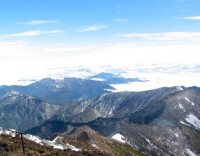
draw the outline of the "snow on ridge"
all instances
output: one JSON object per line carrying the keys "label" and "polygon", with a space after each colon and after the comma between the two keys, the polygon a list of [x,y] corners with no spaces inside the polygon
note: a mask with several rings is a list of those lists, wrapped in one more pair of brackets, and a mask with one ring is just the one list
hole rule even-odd
{"label": "snow on ridge", "polygon": [[67,143],[63,144],[62,140],[63,138],[59,136],[56,137],[53,141],[47,140],[41,140],[39,137],[28,134],[24,136],[26,137],[25,138],[29,140],[33,141],[41,145],[44,145],[51,146],[56,149],[60,149],[62,150],[66,149],[70,149],[74,151],[79,151],[81,150]]}
{"label": "snow on ridge", "polygon": [[70,149],[74,151],[79,151],[82,150],[75,147],[74,146],[67,143],[63,144],[63,140],[62,142],[63,137],[58,136],[52,141],[46,140],[46,143],[48,143],[55,148],[60,149]]}
{"label": "snow on ridge", "polygon": [[38,144],[40,144],[42,141],[39,137],[28,134],[27,134],[23,136],[25,137],[23,138],[27,138],[26,139],[34,142]]}
{"label": "snow on ridge", "polygon": [[122,143],[126,143],[126,138],[120,134],[118,133],[114,135],[113,134],[112,139],[113,139],[117,141]]}
{"label": "snow on ridge", "polygon": [[1,128],[0,126],[0,136],[2,134],[11,136],[12,137],[16,137],[16,130],[12,129],[7,130],[3,130],[2,126]]}
{"label": "snow on ridge", "polygon": [[188,123],[189,123],[195,127],[195,128],[200,130],[200,121],[195,115],[191,114],[186,116],[188,117],[185,119]]}
{"label": "snow on ridge", "polygon": [[187,148],[186,150],[189,155],[190,156],[198,156],[196,154],[189,149]]}
{"label": "snow on ridge", "polygon": [[[66,149],[70,149],[74,151],[80,151],[82,150],[75,147],[74,146],[67,143],[63,143],[62,140],[63,138],[59,136],[54,139],[53,141],[47,140],[42,140],[40,137],[28,134],[24,134],[23,137],[28,140],[32,141],[38,144],[43,145],[50,146],[56,149],[60,149],[62,150]],[[12,137],[16,137],[17,131],[13,129],[6,130],[2,130],[4,129],[0,127],[0,135],[2,134],[7,135]]]}

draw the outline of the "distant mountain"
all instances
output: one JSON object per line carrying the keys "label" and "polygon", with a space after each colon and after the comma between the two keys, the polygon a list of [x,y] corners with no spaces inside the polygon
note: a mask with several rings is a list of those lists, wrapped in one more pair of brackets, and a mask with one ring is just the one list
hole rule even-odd
{"label": "distant mountain", "polygon": [[151,155],[173,156],[180,155],[186,156],[190,154],[200,154],[200,91],[189,89],[183,89],[180,87],[172,87],[170,88],[162,88],[154,90],[142,92],[132,92],[110,93],[104,94],[79,103],[80,104],[75,105],[69,109],[63,109],[54,115],[51,119],[61,121],[49,121],[28,131],[28,132],[45,136],[46,132],[50,136],[57,132],[61,133],[66,131],[73,127],[80,127],[84,125],[88,126],[100,133],[106,135],[106,136],[120,139],[123,138],[134,148]]}
{"label": "distant mountain", "polygon": [[8,92],[13,90],[18,91],[24,94],[33,96],[37,98],[39,98],[50,103],[61,105],[64,105],[69,104],[96,96],[96,95],[105,93],[110,92],[107,90],[113,90],[114,88],[101,82],[97,81],[80,79],[78,78],[66,78],[62,80],[56,80],[49,78],[45,78],[47,79],[42,79],[42,80],[26,86],[5,86],[2,88],[0,88],[0,95],[2,95]]}
{"label": "distant mountain", "polygon": [[57,112],[60,107],[55,105],[50,104],[36,98],[32,97],[31,96],[22,94],[16,91],[10,91],[4,95],[0,96],[0,126],[6,129],[11,128],[16,129],[22,131],[39,125],[45,121],[49,119]]}
{"label": "distant mountain", "polygon": [[125,78],[119,75],[114,75],[116,74],[101,72],[103,73],[100,73],[96,75],[89,77],[90,80],[94,80],[101,81],[109,85],[112,84],[125,84],[131,82],[145,82],[148,80],[142,80],[138,78]]}

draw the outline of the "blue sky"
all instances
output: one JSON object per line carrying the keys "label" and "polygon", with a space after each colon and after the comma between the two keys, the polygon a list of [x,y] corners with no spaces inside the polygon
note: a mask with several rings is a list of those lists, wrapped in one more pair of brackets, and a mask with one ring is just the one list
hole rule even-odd
{"label": "blue sky", "polygon": [[[19,79],[38,79],[46,77],[59,75],[61,77],[68,76],[66,70],[71,71],[80,68],[88,68],[94,71],[103,71],[109,68],[119,68],[133,74],[152,80],[157,79],[154,84],[147,84],[150,86],[154,85],[158,87],[162,86],[181,85],[200,85],[198,81],[200,80],[199,69],[200,31],[200,0],[16,0],[0,0],[0,69],[3,76],[0,79],[3,84],[16,84]],[[188,75],[187,80],[180,78]]]}
{"label": "blue sky", "polygon": [[[52,35],[44,35],[30,38],[26,37],[26,40],[33,40],[45,42],[44,39],[48,39],[48,41],[65,41],[74,43],[86,41],[91,42],[96,41],[103,42],[109,40],[115,41],[118,40],[124,40],[112,36],[116,34],[135,33],[146,33],[169,32],[183,32],[181,31],[194,32],[199,31],[200,23],[198,20],[185,20],[182,18],[197,16],[200,14],[200,0],[150,0],[140,0],[142,1],[134,0],[61,0],[20,0],[16,1],[12,0],[2,0],[0,3],[0,13],[1,35],[6,35],[28,31],[41,30],[41,31],[56,30],[61,30],[65,32],[56,34],[58,36],[49,37]],[[76,32],[91,26],[106,26],[100,30],[86,33]],[[58,21],[58,23],[50,23],[33,25],[19,24],[31,21]],[[122,22],[125,18],[127,21]]]}

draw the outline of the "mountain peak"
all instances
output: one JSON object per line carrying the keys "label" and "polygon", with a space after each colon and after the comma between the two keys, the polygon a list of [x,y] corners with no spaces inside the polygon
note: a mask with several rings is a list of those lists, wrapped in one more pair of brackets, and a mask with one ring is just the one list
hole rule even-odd
{"label": "mountain peak", "polygon": [[6,93],[4,96],[5,97],[17,96],[21,95],[21,93],[17,91],[13,90],[11,91]]}

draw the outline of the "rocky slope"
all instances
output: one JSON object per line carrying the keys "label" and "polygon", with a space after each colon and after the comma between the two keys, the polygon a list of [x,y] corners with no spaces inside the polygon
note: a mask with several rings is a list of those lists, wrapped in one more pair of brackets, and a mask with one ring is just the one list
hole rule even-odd
{"label": "rocky slope", "polygon": [[25,95],[15,91],[11,91],[2,96],[0,96],[0,126],[6,129],[11,128],[23,131],[32,127],[37,126],[41,124],[45,121],[49,119],[58,111],[59,107],[60,106],[53,105],[45,102],[36,98],[32,97],[28,95]]}
{"label": "rocky slope", "polygon": [[125,142],[123,143],[118,140],[118,141],[113,140],[115,139],[108,138],[104,136],[99,134],[90,128],[86,126],[81,126],[83,127],[75,128],[71,127],[66,132],[59,134],[59,138],[60,136],[63,140],[64,141],[65,140],[71,144],[81,149],[83,149],[87,151],[99,151],[99,153],[103,153],[112,156],[118,156],[125,155],[130,156],[141,155],[145,155],[133,149],[127,144]]}
{"label": "rocky slope", "polygon": [[74,121],[72,122],[88,122],[94,120],[99,117],[108,118],[119,118],[117,119],[127,118],[131,117],[133,113],[134,114],[145,108],[147,108],[154,104],[155,104],[165,97],[169,95],[177,92],[180,91],[180,87],[173,87],[171,88],[162,88],[148,91],[140,92],[125,92],[109,93],[100,95],[95,97],[88,100],[83,101],[73,106],[68,107],[68,106],[60,112],[58,112],[53,118],[53,120]]}

